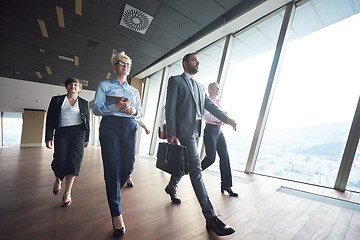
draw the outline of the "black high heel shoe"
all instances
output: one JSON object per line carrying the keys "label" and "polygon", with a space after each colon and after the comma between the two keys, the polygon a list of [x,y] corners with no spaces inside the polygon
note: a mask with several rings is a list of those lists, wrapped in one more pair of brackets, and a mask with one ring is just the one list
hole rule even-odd
{"label": "black high heel shoe", "polygon": [[230,187],[224,188],[226,187],[221,187],[221,193],[224,193],[224,191],[228,192],[229,195],[233,197],[238,197],[238,194],[232,191]]}
{"label": "black high heel shoe", "polygon": [[125,234],[125,226],[121,227],[123,228],[117,229],[116,229],[112,218],[113,231],[114,235],[121,235]]}

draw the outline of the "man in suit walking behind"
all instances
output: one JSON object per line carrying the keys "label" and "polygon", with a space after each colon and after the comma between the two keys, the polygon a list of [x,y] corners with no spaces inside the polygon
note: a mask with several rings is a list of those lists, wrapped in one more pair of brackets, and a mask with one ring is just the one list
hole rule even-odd
{"label": "man in suit walking behind", "polygon": [[[217,217],[208,195],[202,178],[200,158],[197,148],[198,140],[202,133],[204,108],[224,123],[229,124],[236,130],[236,122],[220,110],[208,97],[203,86],[193,79],[194,75],[199,71],[199,61],[196,53],[191,53],[184,56],[182,63],[185,72],[181,75],[170,77],[168,83],[166,105],[167,141],[170,143],[174,143],[178,144],[178,139],[182,145],[187,147],[189,170],[189,174],[194,191],[202,209],[203,214],[206,220],[206,226],[207,230],[212,230],[218,235],[228,235],[234,233],[234,229],[223,222]],[[176,194],[176,189],[181,177],[171,176],[169,183],[166,187],[165,190],[170,196],[173,203],[178,204],[182,201]]]}

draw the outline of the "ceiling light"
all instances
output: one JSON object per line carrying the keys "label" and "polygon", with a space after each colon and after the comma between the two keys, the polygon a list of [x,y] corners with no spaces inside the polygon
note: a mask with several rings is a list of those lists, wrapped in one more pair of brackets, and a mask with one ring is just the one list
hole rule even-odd
{"label": "ceiling light", "polygon": [[74,56],[74,64],[75,66],[79,66],[79,57],[78,56]]}
{"label": "ceiling light", "polygon": [[41,74],[39,73],[41,72],[35,71],[35,73],[39,79],[42,79],[43,78]]}
{"label": "ceiling light", "polygon": [[106,78],[106,79],[110,79],[111,73],[107,73]]}
{"label": "ceiling light", "polygon": [[40,49],[41,54],[42,53],[45,53],[45,50],[44,49]]}
{"label": "ceiling light", "polygon": [[82,0],[75,0],[75,13],[78,15],[82,15]]}
{"label": "ceiling light", "polygon": [[153,19],[153,17],[131,6],[127,4],[126,4],[120,21],[120,25],[132,30],[138,32],[142,34],[145,34],[150,24]]}
{"label": "ceiling light", "polygon": [[12,111],[14,112],[23,113],[23,110],[13,109]]}
{"label": "ceiling light", "polygon": [[45,66],[45,68],[48,74],[51,75],[52,73],[52,72],[49,66]]}
{"label": "ceiling light", "polygon": [[58,55],[58,57],[59,59],[71,62],[72,62],[75,60],[72,58],[60,55]]}
{"label": "ceiling light", "polygon": [[63,10],[64,9],[58,6],[56,6],[56,11],[58,23],[59,28],[60,27],[65,28],[64,19]]}
{"label": "ceiling light", "polygon": [[41,32],[42,36],[48,38],[48,35],[45,23],[43,20],[39,19],[37,19]]}

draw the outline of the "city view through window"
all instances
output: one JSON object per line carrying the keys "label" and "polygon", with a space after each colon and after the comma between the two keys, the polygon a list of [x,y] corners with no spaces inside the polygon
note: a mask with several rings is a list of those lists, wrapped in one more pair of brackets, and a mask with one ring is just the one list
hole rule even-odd
{"label": "city view through window", "polygon": [[[255,171],[261,173],[333,187],[358,101],[360,87],[358,63],[360,59],[360,49],[359,45],[360,33],[356,30],[360,23],[360,14],[351,17],[290,42],[287,47],[268,120]],[[360,183],[358,178],[356,186],[360,190]]]}
{"label": "city view through window", "polygon": [[[360,13],[312,33],[289,42],[285,54],[270,111],[254,172],[289,179],[333,187],[358,100],[360,85],[358,64],[360,59],[360,35],[357,29],[360,23]],[[224,128],[228,144],[231,149],[230,156],[233,168],[243,171],[247,160],[249,149],[242,150],[241,142],[229,128]],[[357,151],[349,185],[353,190],[360,190],[359,151]],[[267,66],[269,51],[256,57],[257,66]],[[237,118],[240,130],[248,118],[247,112],[239,112]],[[237,102],[229,96],[236,96],[235,92],[231,93],[227,91],[223,98],[231,100],[224,106]],[[237,77],[239,82],[246,79],[250,82],[257,73],[247,76]],[[246,96],[237,96],[237,99],[252,99],[254,92],[248,92]],[[261,105],[253,105],[253,101],[248,101],[244,104],[255,107],[258,113]],[[246,94],[232,84],[233,91],[238,90]],[[235,105],[229,105],[234,112]],[[230,75],[228,79],[237,78]],[[248,63],[243,61],[242,66]],[[265,88],[259,84],[259,88]],[[250,130],[254,131],[254,127]]]}
{"label": "city view through window", "polygon": [[18,113],[14,112],[15,113],[9,112],[4,112],[4,129],[0,129],[3,131],[4,135],[4,142],[0,144],[6,146],[18,146],[20,145],[22,129],[22,113]]}

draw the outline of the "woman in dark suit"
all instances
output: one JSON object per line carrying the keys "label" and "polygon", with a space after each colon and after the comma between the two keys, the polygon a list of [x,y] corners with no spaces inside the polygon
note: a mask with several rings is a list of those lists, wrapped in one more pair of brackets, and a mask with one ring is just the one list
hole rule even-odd
{"label": "woman in dark suit", "polygon": [[66,184],[64,193],[62,199],[62,206],[65,207],[71,205],[71,192],[75,177],[78,176],[83,157],[84,147],[88,147],[89,137],[89,117],[88,102],[78,96],[82,88],[81,82],[75,78],[68,78],[65,82],[65,87],[67,91],[67,95],[56,96],[52,97],[47,113],[45,137],[46,147],[50,149],[54,148],[53,160],[51,166],[56,178],[53,189],[53,194],[58,195],[61,190],[61,185],[64,178],[66,178]]}

